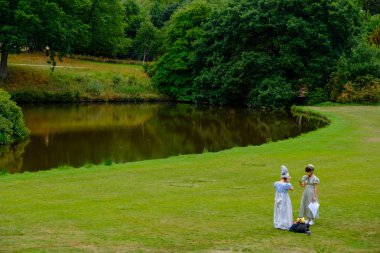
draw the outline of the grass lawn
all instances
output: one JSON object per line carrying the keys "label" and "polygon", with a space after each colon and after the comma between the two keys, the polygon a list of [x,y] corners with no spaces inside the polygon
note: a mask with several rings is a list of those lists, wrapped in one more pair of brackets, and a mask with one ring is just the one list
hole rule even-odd
{"label": "grass lawn", "polygon": [[[332,106],[328,107],[308,107],[304,109],[319,112],[331,119],[331,126],[288,140],[261,145],[196,155],[186,155],[164,159],[107,166],[89,166],[78,169],[59,169],[48,171],[0,176],[0,252],[207,252],[211,253],[238,252],[380,252],[380,189],[378,185],[380,177],[380,106]],[[297,217],[302,190],[296,183],[303,174],[304,165],[310,163],[315,164],[316,174],[320,179],[320,218],[311,229],[311,236],[273,229],[274,181],[279,179],[281,163],[287,165],[293,178],[292,182],[296,190],[290,193],[293,206],[293,217]]]}
{"label": "grass lawn", "polygon": [[48,58],[42,53],[36,53],[32,54],[25,53],[9,56],[8,68],[9,72],[9,79],[4,87],[12,96],[14,100],[25,102],[46,102],[101,101],[151,100],[159,100],[164,98],[158,93],[152,85],[150,79],[143,69],[142,65],[122,64],[97,62],[64,57],[62,62],[57,61],[57,66],[52,75],[49,66],[46,62]]}

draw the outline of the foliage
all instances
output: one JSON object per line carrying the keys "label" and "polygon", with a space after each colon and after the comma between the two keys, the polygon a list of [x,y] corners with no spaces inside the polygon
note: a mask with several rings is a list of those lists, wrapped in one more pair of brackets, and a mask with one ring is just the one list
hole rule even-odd
{"label": "foliage", "polygon": [[124,10],[119,0],[94,0],[88,14],[90,29],[90,42],[88,47],[81,48],[81,51],[96,55],[109,56],[113,57],[119,54],[125,54],[131,45],[131,42],[128,38],[124,37],[125,30],[124,19]]}
{"label": "foliage", "polygon": [[344,103],[364,103],[371,104],[380,102],[380,79],[375,79],[372,77],[365,76],[357,79],[353,82],[347,82],[343,87],[342,91],[336,99],[337,102]]}
{"label": "foliage", "polygon": [[[379,7],[379,0],[354,0],[350,1],[330,0],[307,1],[295,0],[290,1],[274,0],[190,0],[83,0],[79,1],[63,0],[0,0],[0,44],[2,53],[19,53],[21,49],[37,50],[48,49],[46,53],[50,56],[49,63],[54,67],[56,63],[56,56],[61,57],[71,52],[116,58],[126,58],[141,59],[156,86],[161,92],[181,101],[190,101],[199,103],[222,104],[244,103],[251,106],[281,107],[290,105],[301,91],[306,90],[307,103],[318,103],[326,100],[330,92],[335,100],[347,82],[355,83],[358,73],[352,73],[342,82],[341,71],[360,71],[361,67],[354,66],[347,70],[339,69],[342,65],[337,65],[339,58],[352,57],[351,49],[361,28],[369,44],[380,46],[380,16],[377,11]],[[3,79],[7,79],[7,54],[1,57],[0,74]],[[88,90],[94,97],[107,91],[93,84]],[[367,68],[361,76],[375,76],[367,63],[361,69]],[[157,59],[156,63],[149,67],[144,62]],[[365,21],[365,26],[360,26],[360,20]],[[277,96],[279,92],[284,92],[282,97]],[[356,63],[347,59],[347,64]]]}
{"label": "foliage", "polygon": [[367,37],[367,40],[369,44],[380,46],[380,14],[378,14],[369,17],[364,24],[362,34]]}
{"label": "foliage", "polygon": [[277,77],[282,78],[285,86],[279,89],[288,90],[290,83],[292,92],[284,96],[283,105],[289,104],[293,98],[290,94],[296,92],[302,87],[323,87],[341,53],[350,49],[359,28],[359,12],[351,2],[333,0],[327,1],[267,1],[263,0],[255,1],[246,0],[233,2],[227,8],[214,12],[204,27],[204,31],[197,47],[194,65],[197,69],[195,74],[193,95],[196,101],[218,104],[232,103],[236,101],[253,101],[251,105],[258,105],[258,101],[265,102],[261,98],[253,99],[254,94],[259,95],[260,84],[264,89],[261,94],[267,93],[269,79],[273,88]]}
{"label": "foliage", "polygon": [[140,59],[143,59],[143,65],[148,57],[152,61],[152,59],[155,54],[155,50],[161,46],[157,45],[159,44],[158,35],[158,31],[156,27],[148,20],[147,20],[143,22],[142,22],[140,27],[137,32],[136,36],[133,42],[134,42],[134,49],[138,54]]}
{"label": "foliage", "polygon": [[158,60],[150,71],[153,75],[153,82],[161,91],[180,100],[190,100],[192,80],[190,63],[194,56],[193,52],[195,49],[194,43],[200,35],[202,30],[200,28],[202,24],[206,19],[211,10],[210,6],[204,1],[196,1],[185,6],[177,11],[169,22],[166,29],[165,40],[166,53],[162,56]]}
{"label": "foliage", "polygon": [[349,55],[343,55],[340,59],[336,70],[333,74],[329,82],[329,88],[331,91],[331,98],[333,101],[346,103],[351,102],[375,103],[380,101],[380,48],[373,45],[368,44],[365,39],[363,39],[357,46],[353,48]]}
{"label": "foliage", "polygon": [[134,38],[136,35],[141,23],[143,19],[140,6],[137,4],[136,0],[128,0],[123,3],[124,12],[125,32],[125,36],[130,38]]}
{"label": "foliage", "polygon": [[327,90],[323,88],[319,87],[309,91],[307,97],[307,101],[306,101],[308,105],[320,104],[324,102],[329,101],[329,94]]}
{"label": "foliage", "polygon": [[10,99],[10,95],[6,92],[0,88],[0,145],[9,144],[16,142],[19,142],[27,138],[29,134],[29,130],[27,129],[23,120],[22,110],[17,106],[15,102]]}
{"label": "foliage", "polygon": [[250,1],[245,1],[235,1],[226,7],[222,5],[209,15],[207,11],[197,20],[194,12],[197,2],[180,9],[172,18],[166,28],[166,52],[157,62],[150,71],[153,75],[154,84],[163,92],[179,100],[189,100],[214,104],[226,104],[244,101],[252,106],[286,106],[292,102],[297,91],[303,87],[321,92],[341,53],[349,51],[359,27],[359,12],[351,2],[329,1]]}
{"label": "foliage", "polygon": [[186,0],[180,0],[174,3],[169,3],[167,4],[161,3],[158,0],[154,1],[150,10],[150,14],[151,16],[152,22],[156,28],[161,28],[163,27],[165,22],[169,20],[171,16]]}
{"label": "foliage", "polygon": [[378,14],[380,13],[380,0],[362,0],[363,4],[362,5],[364,10],[369,13],[373,15]]}
{"label": "foliage", "polygon": [[251,90],[248,96],[248,104],[253,107],[265,107],[273,109],[274,108],[288,107],[293,99],[295,94],[293,92],[290,84],[286,82],[285,78],[277,77],[274,77],[262,80],[255,88]]}
{"label": "foliage", "polygon": [[368,39],[369,43],[377,46],[380,47],[380,22],[379,24],[369,35]]}

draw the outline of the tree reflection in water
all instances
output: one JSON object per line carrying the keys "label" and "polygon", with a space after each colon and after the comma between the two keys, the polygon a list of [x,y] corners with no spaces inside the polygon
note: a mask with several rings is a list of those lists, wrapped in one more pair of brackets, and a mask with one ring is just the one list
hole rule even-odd
{"label": "tree reflection in water", "polygon": [[183,104],[89,104],[88,105],[25,106],[23,110],[26,123],[31,130],[31,136],[30,141],[11,147],[0,147],[0,168],[5,168],[12,173],[26,171],[46,170],[61,165],[67,165],[78,167],[86,163],[96,164],[109,159],[115,162],[125,162],[167,157],[180,154],[199,153],[206,151],[212,152],[238,146],[259,145],[266,142],[289,138],[322,126],[321,122],[317,120],[304,120],[300,123],[289,111],[277,111],[269,112],[265,111],[249,110],[245,108],[227,108],[205,107]]}

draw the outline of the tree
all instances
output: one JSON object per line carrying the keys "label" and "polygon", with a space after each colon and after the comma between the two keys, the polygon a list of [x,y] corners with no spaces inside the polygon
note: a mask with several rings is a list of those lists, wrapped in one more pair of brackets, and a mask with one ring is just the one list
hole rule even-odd
{"label": "tree", "polygon": [[90,27],[90,42],[88,47],[82,47],[80,50],[94,55],[107,56],[115,57],[118,53],[126,53],[128,48],[130,47],[131,41],[125,37],[124,8],[119,0],[92,0],[92,5],[88,15],[88,23]]}
{"label": "tree", "polygon": [[137,0],[128,0],[123,3],[124,11],[125,32],[125,36],[132,39],[136,37],[137,32],[143,20],[143,18],[140,7],[139,6],[136,1]]}
{"label": "tree", "polygon": [[165,43],[166,53],[162,56],[161,56],[153,67],[153,82],[160,90],[171,96],[183,101],[189,101],[191,98],[191,88],[192,76],[190,63],[194,55],[193,53],[195,49],[194,43],[201,33],[201,26],[206,21],[208,16],[211,11],[211,7],[204,1],[196,1],[196,2],[186,5],[173,14],[173,15],[167,26],[165,36]]}
{"label": "tree", "polygon": [[135,46],[134,47],[137,52],[142,56],[143,66],[145,63],[146,59],[150,52],[150,51],[154,50],[157,40],[156,41],[157,34],[157,30],[150,21],[146,21],[141,24],[141,25],[138,31],[137,32],[134,42]]}
{"label": "tree", "polygon": [[50,61],[53,66],[55,65],[55,55],[60,57],[64,54],[70,52],[75,42],[81,38],[81,34],[85,31],[87,27],[77,19],[70,15],[65,13],[60,4],[68,2],[64,1],[30,0],[0,0],[0,45],[1,53],[0,76],[2,80],[6,80],[8,76],[7,66],[8,56],[9,53],[19,53],[22,48],[30,47],[41,49],[49,46]]}
{"label": "tree", "polygon": [[164,26],[165,22],[169,20],[171,16],[186,0],[179,0],[178,2],[170,3],[162,3],[161,1],[155,0],[154,1],[150,10],[150,15],[154,26],[160,29]]}
{"label": "tree", "polygon": [[155,0],[151,8],[150,13],[153,25],[158,28],[162,28],[164,25],[163,16],[164,10],[164,6],[157,0]]}
{"label": "tree", "polygon": [[380,12],[380,0],[362,0],[363,4],[363,9],[368,13],[372,15],[379,14]]}
{"label": "tree", "polygon": [[[267,98],[258,100],[253,95],[260,94],[272,95],[272,100],[276,99],[279,91],[286,93],[287,101],[281,100],[284,105],[291,103],[295,92],[304,87],[310,90],[325,86],[331,73],[335,69],[337,60],[342,53],[349,51],[359,30],[359,11],[350,1],[329,0],[325,1],[303,0],[283,1],[249,0],[239,1],[235,0],[226,8],[214,13],[205,25],[204,30],[195,51],[194,73],[193,97],[195,101],[219,104],[235,103],[241,101],[257,105],[257,101],[271,101]],[[271,103],[261,105],[272,107]]]}

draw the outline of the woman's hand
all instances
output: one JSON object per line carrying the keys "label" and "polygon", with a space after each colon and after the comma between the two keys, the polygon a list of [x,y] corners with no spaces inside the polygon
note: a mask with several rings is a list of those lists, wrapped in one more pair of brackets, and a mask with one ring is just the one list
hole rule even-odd
{"label": "woman's hand", "polygon": [[312,201],[315,202],[316,202],[316,196],[313,196]]}

